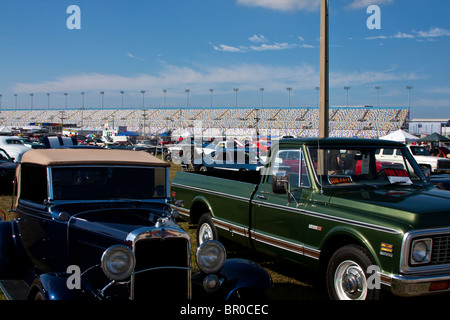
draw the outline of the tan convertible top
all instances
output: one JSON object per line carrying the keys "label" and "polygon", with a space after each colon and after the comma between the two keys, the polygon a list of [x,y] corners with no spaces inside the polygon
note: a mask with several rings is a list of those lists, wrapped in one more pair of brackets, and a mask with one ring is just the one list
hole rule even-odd
{"label": "tan convertible top", "polygon": [[76,165],[124,165],[160,167],[169,167],[170,164],[159,159],[144,151],[118,150],[114,149],[110,150],[106,149],[83,149],[35,149],[25,152],[21,160],[21,163],[28,163],[49,166]]}

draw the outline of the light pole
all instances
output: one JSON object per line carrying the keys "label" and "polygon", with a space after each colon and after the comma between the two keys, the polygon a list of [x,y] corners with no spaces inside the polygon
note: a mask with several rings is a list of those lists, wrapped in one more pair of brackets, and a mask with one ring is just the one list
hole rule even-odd
{"label": "light pole", "polygon": [[413,86],[409,85],[407,86],[406,87],[407,91],[408,89],[408,120],[410,120],[410,107],[411,95],[411,91],[413,88]]}
{"label": "light pole", "polygon": [[344,91],[345,89],[347,93],[346,94],[346,102],[347,100],[346,104],[347,108],[348,106],[348,92],[350,88],[350,86],[344,86]]}
{"label": "light pole", "polygon": [[14,94],[15,98],[15,108],[17,112],[17,94]]}
{"label": "light pole", "polygon": [[30,93],[31,101],[31,111],[33,108],[33,98],[34,94],[32,93]]}
{"label": "light pole", "polygon": [[379,106],[379,94],[380,86],[378,85],[376,85],[375,88],[377,91],[377,109]]}
{"label": "light pole", "polygon": [[142,109],[144,109],[144,100],[145,90],[141,90],[142,96],[143,97],[142,100]]}
{"label": "light pole", "polygon": [[213,100],[213,90],[215,90],[211,88],[210,90],[209,88],[211,98],[210,100],[211,102],[210,101],[211,108],[212,110]]}
{"label": "light pole", "polygon": [[264,106],[263,101],[263,96],[264,88],[260,88],[261,94],[261,102],[262,100],[261,105],[262,110]]}
{"label": "light pole", "polygon": [[120,91],[121,95],[121,106],[123,110],[124,102],[124,91]]}
{"label": "light pole", "polygon": [[240,88],[234,88],[233,90],[235,91],[236,95],[235,102],[235,106],[237,110],[237,96],[239,89]]}
{"label": "light pole", "polygon": [[83,132],[84,122],[84,118],[83,114],[84,110],[84,98],[85,92],[81,92],[82,98],[81,116],[81,129],[80,131],[82,135]]}
{"label": "light pole", "polygon": [[287,87],[286,89],[288,92],[288,106],[290,109],[290,96],[292,88],[293,87]]}
{"label": "light pole", "polygon": [[68,93],[64,93],[65,99],[65,108],[67,111],[67,97]]}
{"label": "light pole", "polygon": [[48,111],[50,108],[50,93],[47,93],[48,101]]}
{"label": "light pole", "polygon": [[164,108],[166,108],[166,100],[167,90],[165,89],[163,89],[164,97]]}
{"label": "light pole", "polygon": [[189,106],[189,97],[190,89],[185,89],[187,102],[186,105],[188,109]]}
{"label": "light pole", "polygon": [[100,93],[102,96],[102,110],[104,106],[104,91],[101,91]]}

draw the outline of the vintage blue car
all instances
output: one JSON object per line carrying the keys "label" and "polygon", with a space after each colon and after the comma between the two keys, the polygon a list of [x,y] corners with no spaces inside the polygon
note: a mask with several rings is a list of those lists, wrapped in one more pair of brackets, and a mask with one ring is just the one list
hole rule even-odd
{"label": "vintage blue car", "polygon": [[16,218],[12,221],[0,221],[0,287],[9,299],[63,300],[82,299],[105,300],[124,299],[141,300],[169,298],[173,301],[192,299],[231,299],[253,291],[262,292],[271,286],[270,276],[256,263],[241,259],[227,259],[224,247],[218,241],[209,241],[197,249],[196,259],[199,270],[194,270],[191,261],[191,241],[189,235],[176,223],[177,211],[171,208],[168,184],[168,164],[143,151],[84,149],[37,149],[25,153],[16,172],[16,193],[13,198]]}

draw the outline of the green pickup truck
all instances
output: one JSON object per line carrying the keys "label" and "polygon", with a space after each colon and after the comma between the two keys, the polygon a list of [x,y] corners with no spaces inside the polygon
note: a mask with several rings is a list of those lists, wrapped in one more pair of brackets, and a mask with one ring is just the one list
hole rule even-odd
{"label": "green pickup truck", "polygon": [[[409,296],[448,292],[450,288],[450,192],[436,189],[422,172],[409,151],[403,144],[390,141],[340,138],[306,138],[302,139],[284,139],[272,144],[265,168],[260,172],[234,172],[218,173],[178,172],[172,182],[171,190],[182,218],[196,225],[199,244],[209,239],[226,238],[264,253],[306,265],[322,272],[331,299],[379,299],[381,289],[389,289],[394,295]],[[380,148],[401,150],[403,162],[389,162],[376,157]]]}

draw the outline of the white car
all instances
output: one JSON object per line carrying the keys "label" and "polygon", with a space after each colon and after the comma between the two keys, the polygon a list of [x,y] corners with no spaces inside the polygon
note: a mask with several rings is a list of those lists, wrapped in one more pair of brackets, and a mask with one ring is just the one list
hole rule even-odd
{"label": "white car", "polygon": [[[450,159],[443,158],[431,156],[426,146],[409,145],[408,147],[416,161],[422,169],[428,170],[432,173],[450,173]],[[378,154],[376,156],[377,160],[382,160],[386,161],[397,162],[401,161],[401,154],[399,154],[400,150],[388,149],[380,149]]]}
{"label": "white car", "polygon": [[4,149],[8,154],[16,162],[20,161],[23,154],[28,151],[32,149],[31,148],[23,144],[22,140],[20,138],[13,136],[0,136],[0,148]]}

